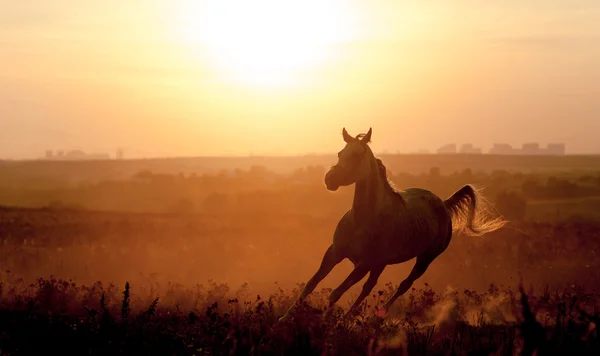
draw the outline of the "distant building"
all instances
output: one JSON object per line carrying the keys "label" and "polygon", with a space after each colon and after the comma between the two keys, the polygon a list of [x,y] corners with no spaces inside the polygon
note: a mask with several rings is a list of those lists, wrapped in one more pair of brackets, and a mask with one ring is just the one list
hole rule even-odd
{"label": "distant building", "polygon": [[437,149],[437,153],[440,154],[453,154],[457,153],[457,148],[456,144],[452,143],[453,144],[447,144]]}
{"label": "distant building", "polygon": [[[502,155],[548,155],[559,156],[567,154],[566,153],[565,143],[549,143],[546,148],[542,148],[539,143],[536,142],[524,143],[521,148],[513,148],[510,144],[504,143],[495,143],[489,151],[489,154]],[[471,143],[461,144],[459,151],[458,152],[462,154],[479,154],[483,153],[483,149],[475,147]],[[456,144],[448,144],[441,147],[437,151],[438,154],[442,154],[457,153]]]}
{"label": "distant building", "polygon": [[79,150],[72,150],[67,152],[66,152],[64,156],[67,159],[85,159],[86,157],[86,155],[83,151]]}
{"label": "distant building", "polygon": [[55,156],[51,150],[47,150],[45,156],[45,160],[106,160],[111,158],[108,154],[100,153],[96,153],[88,154],[80,150],[71,150],[66,152],[61,150],[57,150]]}
{"label": "distant building", "polygon": [[517,153],[515,149],[509,144],[503,143],[497,143],[493,145],[493,146],[490,150],[490,154],[503,155],[510,155],[515,154]]}
{"label": "distant building", "polygon": [[480,148],[476,148],[471,144],[469,143],[461,145],[460,152],[462,154],[480,154],[482,153],[482,149]]}
{"label": "distant building", "polygon": [[459,151],[461,153],[467,153],[471,150],[473,149],[473,145],[469,143],[465,144],[462,144]]}
{"label": "distant building", "polygon": [[565,155],[566,151],[564,143],[549,143],[548,146],[547,150],[547,154],[552,155]]}

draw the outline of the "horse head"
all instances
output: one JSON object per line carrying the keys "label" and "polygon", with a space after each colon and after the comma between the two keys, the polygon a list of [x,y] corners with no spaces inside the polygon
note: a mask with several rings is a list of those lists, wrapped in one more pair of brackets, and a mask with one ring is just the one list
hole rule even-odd
{"label": "horse head", "polygon": [[328,190],[335,191],[341,186],[347,186],[360,181],[368,179],[372,168],[372,160],[375,159],[368,145],[371,139],[372,129],[370,128],[367,134],[360,134],[355,137],[350,136],[344,127],[342,131],[343,138],[346,144],[342,150],[338,152],[338,162],[329,170],[325,176],[325,184]]}

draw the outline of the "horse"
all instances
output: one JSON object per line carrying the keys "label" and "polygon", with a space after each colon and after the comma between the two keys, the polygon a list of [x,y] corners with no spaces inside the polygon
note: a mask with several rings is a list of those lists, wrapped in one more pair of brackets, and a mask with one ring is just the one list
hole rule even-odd
{"label": "horse", "polygon": [[342,283],[330,293],[326,310],[330,310],[346,291],[369,274],[360,294],[345,315],[352,313],[372,291],[386,266],[405,262],[416,257],[416,261],[411,271],[379,311],[378,315],[386,315],[394,302],[411,288],[412,284],[423,275],[432,262],[447,249],[454,233],[464,233],[468,235],[479,236],[502,228],[508,222],[501,217],[492,217],[479,190],[468,183],[444,200],[429,190],[418,188],[396,189],[388,179],[386,167],[380,159],[376,158],[369,146],[372,134],[372,128],[366,133],[352,137],[343,127],[342,134],[346,146],[338,153],[338,162],[325,175],[324,182],[327,190],[336,191],[339,187],[356,184],[352,206],[340,219],[333,235],[333,242],[327,249],[317,271],[305,285],[299,297],[279,320],[287,320],[292,310],[306,298],[337,264],[347,258],[353,263],[354,269]]}

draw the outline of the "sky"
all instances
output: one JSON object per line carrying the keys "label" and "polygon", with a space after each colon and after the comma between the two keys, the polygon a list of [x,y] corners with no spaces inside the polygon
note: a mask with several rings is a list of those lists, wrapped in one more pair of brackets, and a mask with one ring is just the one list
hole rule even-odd
{"label": "sky", "polygon": [[46,149],[80,149],[113,154],[121,146],[128,157],[334,153],[342,148],[341,129],[345,126],[352,135],[372,129],[374,151],[413,152],[422,149],[434,150],[445,143],[472,143],[487,150],[496,141],[520,146],[524,142],[565,142],[569,153],[600,153],[600,20],[600,2],[593,0],[501,0],[490,2],[471,0],[393,0],[307,0],[301,1],[243,0],[84,0],[0,0],[0,158],[40,158]]}

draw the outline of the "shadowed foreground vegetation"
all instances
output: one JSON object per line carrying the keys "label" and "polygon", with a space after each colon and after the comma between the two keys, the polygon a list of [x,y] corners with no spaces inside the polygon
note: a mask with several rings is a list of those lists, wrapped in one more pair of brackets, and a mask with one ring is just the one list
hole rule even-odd
{"label": "shadowed foreground vegetation", "polygon": [[[597,355],[600,349],[596,327],[600,320],[594,309],[600,300],[600,294],[575,286],[552,292],[547,290],[537,296],[518,293],[491,285],[486,292],[447,290],[441,294],[429,289],[415,289],[399,300],[385,319],[375,316],[373,307],[383,302],[394,291],[392,284],[375,292],[354,318],[341,319],[342,311],[339,306],[329,319],[323,319],[320,309],[304,305],[298,308],[292,321],[277,323],[277,319],[296,296],[302,285],[290,292],[280,291],[271,295],[251,297],[242,288],[235,293],[236,297],[227,297],[223,287],[215,284],[207,290],[189,289],[178,296],[194,303],[195,307],[163,306],[160,297],[143,298],[127,282],[123,290],[98,282],[90,286],[79,286],[71,281],[39,279],[35,284],[23,285],[19,280],[7,281],[10,275],[5,272],[0,309],[0,346],[2,354],[13,355],[58,353],[83,355],[116,354],[173,355],[250,355],[269,354],[292,355],[502,355],[524,354],[578,354]],[[328,290],[322,290],[309,297],[309,304],[322,308]]]}

